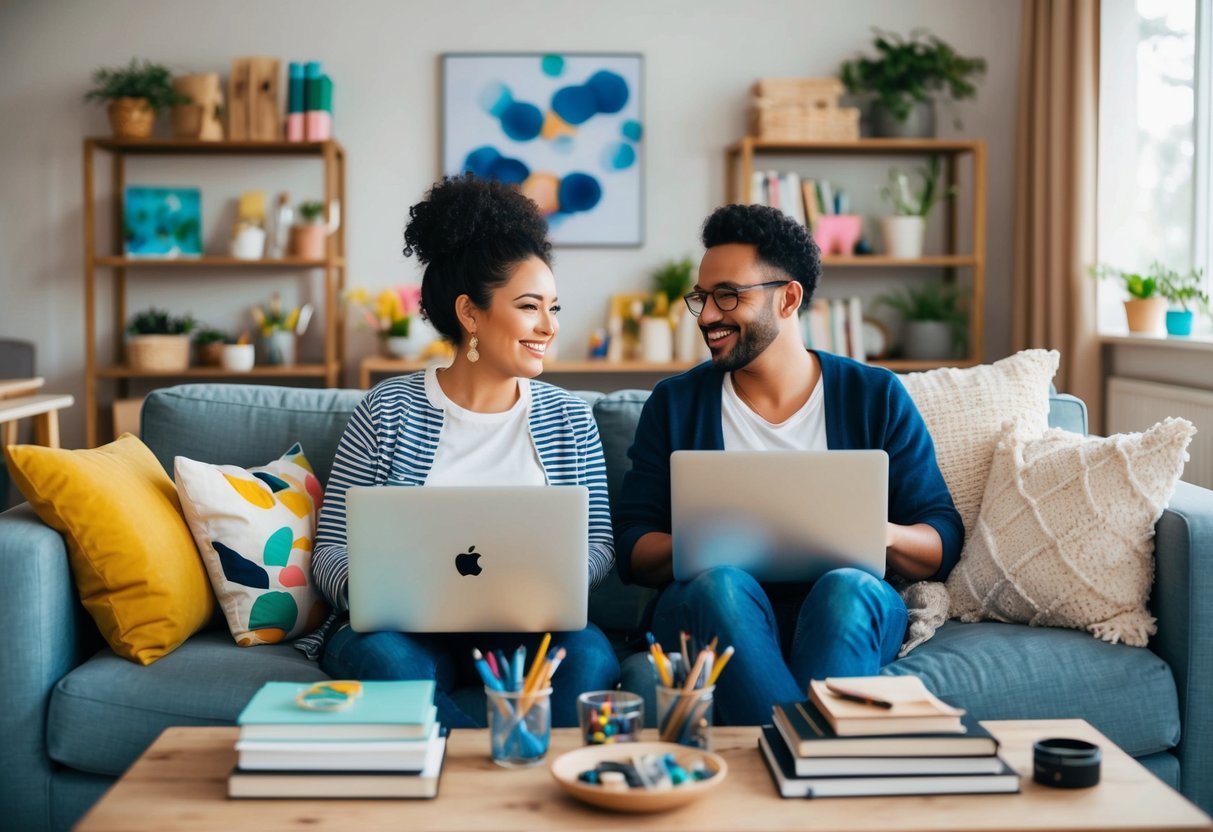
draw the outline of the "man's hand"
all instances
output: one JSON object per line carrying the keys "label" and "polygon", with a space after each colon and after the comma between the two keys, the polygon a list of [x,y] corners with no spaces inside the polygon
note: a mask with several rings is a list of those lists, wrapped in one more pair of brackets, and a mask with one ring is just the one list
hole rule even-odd
{"label": "man's hand", "polygon": [[889,570],[897,573],[910,580],[923,580],[935,574],[939,569],[942,559],[942,541],[937,531],[928,524],[923,523],[907,526],[891,523],[887,523],[886,542],[887,565]]}

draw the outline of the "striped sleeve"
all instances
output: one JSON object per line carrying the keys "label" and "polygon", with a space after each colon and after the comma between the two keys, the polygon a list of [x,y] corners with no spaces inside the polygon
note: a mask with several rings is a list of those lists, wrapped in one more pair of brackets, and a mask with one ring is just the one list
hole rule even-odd
{"label": "striped sleeve", "polygon": [[589,488],[589,581],[591,591],[604,581],[614,566],[614,541],[608,495],[605,459],[600,437],[596,423],[588,406],[579,401],[580,407],[574,409],[572,415],[583,462],[578,473],[579,483]]}
{"label": "striped sleeve", "polygon": [[336,612],[348,610],[348,573],[345,495],[350,486],[375,485],[378,450],[378,398],[374,391],[364,398],[355,409],[337,448],[319,519],[312,562],[315,583]]}

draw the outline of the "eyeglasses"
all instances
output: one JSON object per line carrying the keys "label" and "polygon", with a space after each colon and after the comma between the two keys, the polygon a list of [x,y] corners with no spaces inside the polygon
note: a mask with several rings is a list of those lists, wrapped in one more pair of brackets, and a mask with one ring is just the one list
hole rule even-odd
{"label": "eyeglasses", "polygon": [[361,682],[342,680],[316,683],[298,693],[295,700],[298,707],[308,710],[323,711],[335,711],[347,709],[363,693]]}
{"label": "eyeglasses", "polygon": [[756,289],[770,288],[789,284],[791,280],[777,280],[751,285],[736,287],[719,287],[710,292],[694,291],[682,296],[692,316],[698,317],[704,310],[707,298],[710,295],[718,309],[722,312],[734,311],[739,305],[741,293]]}

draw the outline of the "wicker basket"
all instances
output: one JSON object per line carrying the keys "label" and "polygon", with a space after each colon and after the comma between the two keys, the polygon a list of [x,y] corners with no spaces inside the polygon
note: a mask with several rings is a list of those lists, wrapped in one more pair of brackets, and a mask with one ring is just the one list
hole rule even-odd
{"label": "wicker basket", "polygon": [[823,109],[798,106],[772,105],[765,99],[756,102],[751,112],[751,135],[761,139],[795,141],[857,141],[860,137],[859,121],[860,115],[858,108],[843,108]]}
{"label": "wicker basket", "polygon": [[190,351],[190,337],[186,335],[140,335],[128,337],[126,347],[128,363],[131,370],[164,372],[185,370],[189,367]]}
{"label": "wicker basket", "polygon": [[146,99],[124,97],[111,100],[107,110],[115,138],[148,138],[152,132],[156,116]]}
{"label": "wicker basket", "polygon": [[755,99],[764,99],[775,103],[827,109],[836,108],[838,99],[845,89],[837,78],[769,78],[759,80],[753,85],[752,92]]}

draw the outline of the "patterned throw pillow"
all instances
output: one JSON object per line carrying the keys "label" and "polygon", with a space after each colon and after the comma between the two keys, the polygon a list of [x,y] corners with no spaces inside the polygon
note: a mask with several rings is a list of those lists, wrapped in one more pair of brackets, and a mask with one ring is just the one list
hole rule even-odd
{"label": "patterned throw pillow", "polygon": [[183,509],[233,637],[240,646],[275,643],[302,635],[322,623],[327,609],[312,582],[311,557],[318,513],[324,491],[297,443],[280,458],[264,466],[246,470],[235,466],[213,465],[178,456],[175,460],[175,475]]}
{"label": "patterned throw pillow", "polygon": [[1007,423],[997,446],[977,525],[960,561],[947,580],[952,615],[969,622],[983,619],[1085,630],[1106,641],[1144,647],[1157,625],[1145,607],[1153,578],[1153,529],[1173,493],[1188,456],[1186,449],[1196,429],[1187,420],[1170,418],[1141,433],[1091,439],[1055,428],[1036,438],[1021,425]]}
{"label": "patterned throw pillow", "polygon": [[1059,353],[1055,351],[1026,350],[991,364],[964,369],[948,368],[901,376],[903,383],[923,417],[935,447],[937,461],[963,523],[967,539],[972,534],[989,476],[991,461],[1004,421],[1019,420],[1025,431],[1038,436],[1048,428],[1049,386],[1058,367]]}

